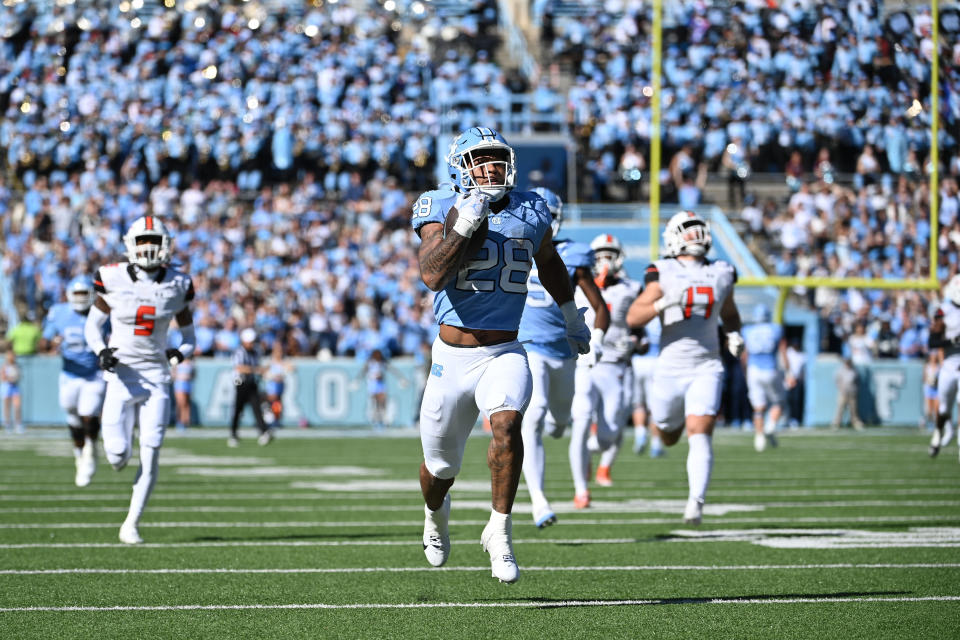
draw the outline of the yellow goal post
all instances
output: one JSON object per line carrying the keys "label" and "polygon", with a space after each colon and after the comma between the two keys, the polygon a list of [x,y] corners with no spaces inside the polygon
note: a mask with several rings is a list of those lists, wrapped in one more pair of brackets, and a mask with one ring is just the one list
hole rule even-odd
{"label": "yellow goal post", "polygon": [[[930,272],[927,278],[909,279],[767,276],[757,277],[743,277],[738,280],[738,286],[755,287],[775,287],[780,289],[774,313],[774,322],[782,322],[784,308],[789,291],[795,287],[815,287],[899,290],[937,290],[940,286],[937,276],[938,250],[938,208],[939,162],[938,136],[939,130],[939,0],[931,0],[933,54],[932,58],[930,99],[931,107],[931,169],[929,178],[930,208],[929,264]],[[663,0],[653,0],[652,43],[652,100],[650,184],[649,199],[651,232],[650,237],[650,255],[653,260],[659,256],[660,201],[659,176],[661,164],[661,139],[662,37]]]}

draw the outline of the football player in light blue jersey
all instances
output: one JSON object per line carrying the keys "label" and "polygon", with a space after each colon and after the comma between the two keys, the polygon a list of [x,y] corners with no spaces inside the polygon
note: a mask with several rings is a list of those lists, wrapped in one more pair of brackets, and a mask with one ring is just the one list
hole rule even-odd
{"label": "football player in light blue jersey", "polygon": [[89,348],[84,337],[84,325],[94,298],[94,285],[90,276],[77,276],[68,283],[66,294],[67,302],[54,305],[49,311],[44,323],[42,338],[58,348],[62,357],[62,370],[59,381],[59,402],[67,417],[67,423],[73,440],[76,470],[75,484],[80,487],[88,486],[96,469],[96,444],[100,429],[100,415],[105,389],[105,384],[96,354]]}
{"label": "football player in light blue jersey", "polygon": [[[549,211],[543,198],[531,192],[515,191],[516,164],[514,151],[496,130],[474,126],[455,137],[445,161],[453,184],[421,195],[413,206],[412,225],[422,240],[417,254],[423,283],[436,294],[433,308],[440,330],[432,349],[432,365],[421,403],[420,430],[424,459],[420,469],[420,483],[425,502],[424,552],[431,566],[442,566],[450,555],[448,492],[461,466],[466,442],[480,411],[491,420],[492,438],[486,458],[491,471],[492,513],[481,535],[481,544],[490,556],[493,577],[510,584],[520,577],[513,551],[511,513],[520,477],[523,457],[521,417],[529,402],[532,384],[526,353],[516,338],[527,295],[527,279],[536,261],[540,283],[558,304],[565,322],[566,335],[578,353],[589,353],[590,332],[573,300],[573,290],[567,269],[552,242]],[[446,218],[455,208],[457,218],[445,233]],[[472,236],[487,223],[482,243]],[[466,255],[469,245],[475,253]]]}
{"label": "football player in light blue jersey", "polygon": [[770,310],[761,303],[754,308],[753,323],[744,327],[743,336],[745,347],[745,365],[749,399],[753,409],[754,437],[754,447],[757,452],[763,452],[767,445],[776,446],[777,442],[774,433],[782,412],[784,393],[783,373],[778,365],[778,355],[782,363],[786,361],[786,344],[781,326],[772,322]]}
{"label": "football player in light blue jersey", "polygon": [[[534,523],[539,528],[555,523],[557,519],[544,493],[545,456],[542,436],[545,429],[551,437],[560,438],[571,421],[571,406],[573,398],[577,353],[573,352],[567,339],[564,319],[559,307],[541,284],[537,269],[530,271],[526,303],[519,330],[519,339],[526,349],[532,378],[532,390],[530,403],[523,417],[522,432],[524,449],[523,468],[524,476],[531,499]],[[594,327],[591,333],[591,356],[599,357],[599,348],[610,321],[610,315],[601,293],[593,278],[594,255],[589,245],[559,239],[563,203],[557,195],[547,188],[539,187],[532,190],[545,200],[552,218],[551,227],[555,249],[562,259],[573,287],[580,287],[595,313]]]}

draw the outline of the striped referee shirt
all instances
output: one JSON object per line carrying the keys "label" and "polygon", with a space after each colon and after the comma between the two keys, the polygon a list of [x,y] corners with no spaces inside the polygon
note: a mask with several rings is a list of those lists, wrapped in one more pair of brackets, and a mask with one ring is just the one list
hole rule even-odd
{"label": "striped referee shirt", "polygon": [[251,350],[248,350],[241,345],[234,353],[232,359],[232,363],[237,375],[242,377],[245,380],[256,380],[256,374],[240,374],[238,370],[240,366],[247,366],[255,369],[259,367],[259,363],[260,359],[259,352],[256,346]]}

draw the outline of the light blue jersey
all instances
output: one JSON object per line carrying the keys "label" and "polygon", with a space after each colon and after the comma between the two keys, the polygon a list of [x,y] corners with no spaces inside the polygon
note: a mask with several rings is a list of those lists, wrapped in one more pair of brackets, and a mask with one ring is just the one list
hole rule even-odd
{"label": "light blue jersey", "polygon": [[50,341],[57,336],[61,336],[60,352],[63,359],[62,372],[72,376],[84,378],[91,378],[97,375],[99,371],[96,354],[87,346],[84,336],[84,326],[87,316],[74,310],[69,303],[60,303],[53,306],[48,313],[43,326],[43,338]]}
{"label": "light blue jersey", "polygon": [[[519,331],[519,339],[528,351],[534,351],[546,356],[565,359],[575,357],[566,336],[566,325],[559,307],[540,282],[537,270],[533,269],[530,274],[527,296]],[[554,244],[567,269],[572,286],[576,287],[575,272],[577,268],[593,269],[594,260],[593,252],[588,245],[561,239]]]}
{"label": "light blue jersey", "polygon": [[748,357],[748,365],[761,370],[772,370],[777,369],[776,356],[783,333],[782,326],[773,323],[766,322],[746,325],[743,330],[743,336]]}
{"label": "light blue jersey", "polygon": [[[551,216],[543,199],[531,192],[513,191],[506,196],[510,202],[501,212],[488,214],[489,230],[482,248],[434,298],[434,313],[438,324],[474,329],[514,331],[518,329],[527,294],[527,280],[533,265],[533,257],[550,227]],[[419,197],[413,208],[412,225],[417,232],[426,223],[443,223],[458,195],[454,190],[443,189],[426,192]]]}

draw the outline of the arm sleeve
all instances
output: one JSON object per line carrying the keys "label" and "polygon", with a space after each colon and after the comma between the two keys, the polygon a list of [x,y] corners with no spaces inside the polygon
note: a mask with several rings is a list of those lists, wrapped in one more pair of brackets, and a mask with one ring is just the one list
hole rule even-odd
{"label": "arm sleeve", "polygon": [[108,321],[109,315],[100,310],[95,305],[89,310],[84,327],[84,337],[89,347],[95,354],[99,354],[106,346],[102,333],[104,324]]}
{"label": "arm sleeve", "polygon": [[189,358],[194,354],[196,342],[195,331],[193,323],[179,328],[182,337],[182,341],[178,348],[184,359]]}

